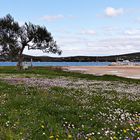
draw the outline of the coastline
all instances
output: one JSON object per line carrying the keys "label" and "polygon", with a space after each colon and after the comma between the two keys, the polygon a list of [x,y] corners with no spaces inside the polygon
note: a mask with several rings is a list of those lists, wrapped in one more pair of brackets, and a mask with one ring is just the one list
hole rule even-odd
{"label": "coastline", "polygon": [[106,75],[114,75],[122,77],[136,79],[140,79],[140,66],[66,66],[68,67],[63,67],[64,70],[70,71],[79,72],[87,74],[91,74],[99,76]]}

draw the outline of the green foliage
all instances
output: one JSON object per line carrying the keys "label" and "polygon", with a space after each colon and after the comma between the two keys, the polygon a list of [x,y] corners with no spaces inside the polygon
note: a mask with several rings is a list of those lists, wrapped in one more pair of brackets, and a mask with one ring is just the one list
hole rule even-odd
{"label": "green foliage", "polygon": [[2,55],[4,57],[11,59],[9,60],[14,60],[18,54],[19,50],[19,47],[17,45],[18,36],[19,28],[20,30],[18,23],[14,21],[13,17],[12,16],[8,14],[6,17],[2,18],[0,18],[0,46],[1,44],[0,55]]}

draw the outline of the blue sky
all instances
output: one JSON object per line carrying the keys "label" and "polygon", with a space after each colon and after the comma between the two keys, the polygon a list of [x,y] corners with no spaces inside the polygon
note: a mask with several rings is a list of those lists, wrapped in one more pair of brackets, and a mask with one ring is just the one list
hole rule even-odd
{"label": "blue sky", "polygon": [[[59,47],[61,48],[63,52],[62,56],[85,55],[89,55],[93,56],[98,55],[108,55],[128,53],[135,52],[140,52],[140,0],[0,0],[0,17],[2,17],[9,13],[21,24],[29,21],[35,24],[46,26],[47,28],[52,34],[54,38],[57,42]],[[38,55],[47,55],[49,54],[44,54],[40,51],[28,51],[27,49],[23,52],[27,54]],[[50,56],[55,56],[54,54]]]}

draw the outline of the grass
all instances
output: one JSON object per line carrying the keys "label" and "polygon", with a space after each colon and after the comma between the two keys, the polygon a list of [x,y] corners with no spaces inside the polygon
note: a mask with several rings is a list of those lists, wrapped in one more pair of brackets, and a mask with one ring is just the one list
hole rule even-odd
{"label": "grass", "polygon": [[[110,140],[108,139],[117,140],[132,139],[137,140],[140,135],[140,98],[137,98],[132,94],[131,98],[128,98],[128,93],[119,93],[114,90],[107,91],[102,89],[98,90],[92,89],[94,90],[83,89],[80,87],[76,88],[58,87],[56,86],[50,87],[44,90],[37,87],[28,87],[24,85],[12,85],[0,80],[0,140],[17,140],[21,139],[38,140],[45,140],[49,139],[56,140],[70,140],[74,139],[79,140],[86,140],[84,139],[93,140]],[[0,71],[1,75],[18,75],[18,77],[28,76],[29,78],[33,77],[37,74],[45,78],[50,78],[63,77],[68,78],[92,80],[117,81],[121,83],[124,82],[128,84],[135,84],[139,85],[140,81],[112,76],[107,76],[99,77],[88,75],[66,72],[50,68],[49,69],[43,68],[36,68],[32,71],[18,71],[13,67],[0,67]]]}
{"label": "grass", "polygon": [[15,67],[11,67],[7,66],[8,67],[0,67],[0,74],[4,74],[2,73],[9,74],[28,74],[26,75],[35,74],[42,75],[42,77],[47,78],[63,77],[74,78],[78,78],[90,80],[95,80],[112,81],[120,81],[132,83],[136,83],[140,84],[140,80],[138,79],[133,79],[120,77],[113,75],[113,76],[111,75],[97,76],[89,74],[85,74],[79,73],[78,74],[75,72],[62,71],[62,68],[60,67],[35,67],[31,70],[25,71],[17,71]]}

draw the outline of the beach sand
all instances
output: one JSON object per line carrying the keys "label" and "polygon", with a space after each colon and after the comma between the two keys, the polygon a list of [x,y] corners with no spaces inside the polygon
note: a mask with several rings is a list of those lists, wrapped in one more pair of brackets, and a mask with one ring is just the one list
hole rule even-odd
{"label": "beach sand", "polygon": [[92,74],[100,76],[103,75],[107,74],[108,75],[116,75],[122,77],[137,79],[140,79],[140,66],[70,66],[66,67],[63,67],[65,70],[74,71],[80,72],[88,74]]}

